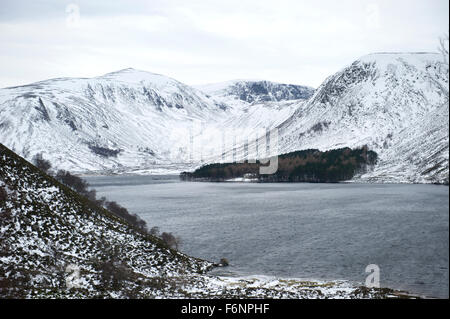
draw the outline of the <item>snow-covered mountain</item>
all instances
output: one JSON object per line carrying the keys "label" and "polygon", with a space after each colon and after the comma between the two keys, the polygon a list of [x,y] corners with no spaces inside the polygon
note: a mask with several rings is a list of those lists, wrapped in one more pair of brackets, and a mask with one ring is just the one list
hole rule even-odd
{"label": "snow-covered mountain", "polygon": [[[43,152],[44,157],[50,160],[55,168],[61,168],[76,172],[113,170],[122,171],[150,169],[151,172],[185,169],[199,164],[202,155],[197,156],[199,143],[204,154],[213,153],[220,148],[221,134],[225,129],[232,133],[235,122],[248,133],[256,126],[272,126],[280,124],[296,110],[292,107],[277,106],[273,109],[257,105],[251,110],[245,107],[232,107],[197,90],[165,76],[132,69],[126,69],[94,78],[62,78],[43,81],[23,86],[0,89],[0,141],[29,160],[37,153]],[[276,109],[281,111],[275,116]]]}
{"label": "snow-covered mountain", "polygon": [[[236,81],[193,88],[164,76],[132,69],[128,69],[89,79],[64,78],[44,81],[24,86],[0,89],[0,142],[29,160],[40,151],[55,167],[77,172],[131,172],[150,173],[187,170],[222,159],[222,154],[239,153],[244,155],[242,144],[262,136],[266,129],[278,128],[280,138],[278,153],[314,148],[325,150],[343,147],[356,147],[367,145],[379,154],[379,162],[373,171],[362,176],[362,180],[397,182],[448,182],[449,141],[448,102],[448,65],[444,64],[440,55],[432,53],[381,53],[364,56],[329,78],[316,90],[306,87],[280,84],[264,81]],[[250,146],[247,150],[250,158],[258,153]]]}
{"label": "snow-covered mountain", "polygon": [[174,126],[181,129],[188,126],[190,121],[213,121],[225,112],[226,106],[207,97],[203,93],[165,76],[131,69],[127,69],[91,79],[78,79],[68,78],[54,79],[18,87],[0,89],[0,141],[29,160],[37,152],[44,152],[44,156],[50,160],[55,167],[78,171],[110,169],[119,169],[123,166],[130,167],[140,167],[163,162],[178,144],[170,140]]}
{"label": "snow-covered mountain", "polygon": [[379,162],[374,171],[363,176],[362,180],[401,182],[448,182],[449,166],[449,112],[448,95],[439,88],[448,87],[448,65],[443,64],[441,55],[430,53],[404,53],[392,54],[382,53],[365,56],[326,80],[306,103],[299,107],[295,113],[279,127],[280,137],[280,153],[303,149],[314,148],[325,150],[347,146],[352,147],[367,145],[379,154]]}
{"label": "snow-covered mountain", "polygon": [[267,81],[233,80],[219,83],[195,86],[204,92],[230,104],[246,102],[247,103],[255,103],[274,102],[294,100],[306,100],[312,96],[314,92],[313,88],[305,86],[289,84],[284,84]]}

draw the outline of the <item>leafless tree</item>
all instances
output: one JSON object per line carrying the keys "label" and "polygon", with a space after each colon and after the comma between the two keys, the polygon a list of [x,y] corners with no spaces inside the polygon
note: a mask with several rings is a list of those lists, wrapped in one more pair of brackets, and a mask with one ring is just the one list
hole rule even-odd
{"label": "leafless tree", "polygon": [[88,183],[81,178],[77,176],[73,175],[69,172],[64,170],[58,170],[55,177],[59,181],[67,186],[71,187],[72,189],[81,194],[85,196],[88,191]]}
{"label": "leafless tree", "polygon": [[182,242],[180,237],[175,237],[172,233],[168,233],[164,232],[161,235],[161,239],[170,247],[175,249],[178,250],[181,245]]}
{"label": "leafless tree", "polygon": [[440,70],[444,74],[445,80],[446,83],[443,84],[442,82],[437,80],[433,78],[433,82],[437,85],[438,89],[443,93],[446,98],[446,103],[448,107],[449,97],[449,34],[447,33],[446,35],[440,38],[440,44],[437,50],[441,53],[442,57],[442,61],[440,65]]}
{"label": "leafless tree", "polygon": [[51,163],[47,160],[44,159],[42,153],[38,153],[33,157],[33,161],[34,165],[45,173],[49,172],[48,171],[51,167]]}
{"label": "leafless tree", "polygon": [[[439,51],[442,55],[443,57],[443,61],[445,65],[449,66],[449,35],[448,32],[445,36],[440,38],[440,42]],[[449,76],[447,72],[447,80]]]}
{"label": "leafless tree", "polygon": [[7,198],[7,193],[5,188],[1,186],[0,187],[0,203],[3,202],[5,202]]}
{"label": "leafless tree", "polygon": [[151,228],[149,233],[151,233],[149,234],[157,237],[158,235],[159,237],[160,231],[159,227],[155,226]]}

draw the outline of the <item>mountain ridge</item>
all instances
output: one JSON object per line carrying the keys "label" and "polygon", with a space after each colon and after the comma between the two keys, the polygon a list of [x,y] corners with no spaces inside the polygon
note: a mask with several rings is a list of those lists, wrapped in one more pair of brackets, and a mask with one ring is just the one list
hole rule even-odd
{"label": "mountain ridge", "polygon": [[275,102],[295,100],[305,100],[309,98],[315,90],[313,88],[301,85],[280,83],[264,80],[232,80],[230,81],[194,86],[197,88],[217,98],[224,99],[225,102],[232,103],[237,100],[252,104],[252,103]]}
{"label": "mountain ridge", "polygon": [[[448,70],[437,53],[384,52],[365,55],[328,78],[315,90],[304,86],[307,97],[290,93],[291,86],[267,81],[229,81],[203,91],[162,75],[130,68],[115,71],[98,77],[77,79],[65,78],[37,82],[29,85],[0,90],[0,141],[28,159],[42,151],[56,167],[81,173],[92,172],[125,172],[186,171],[220,159],[220,153],[229,153],[233,146],[227,143],[225,150],[222,141],[225,133],[238,147],[265,129],[279,128],[281,153],[313,148],[324,150],[335,148],[368,146],[380,154],[380,164],[373,174],[365,176],[360,180],[400,182],[440,182],[448,180],[448,157],[444,154],[448,147],[448,121],[442,115],[448,114],[448,102],[441,88],[448,86]],[[433,137],[427,143],[414,143],[417,137]],[[433,147],[441,151],[432,156]],[[435,121],[428,121],[427,116],[433,117]],[[406,141],[416,148],[408,147]]]}
{"label": "mountain ridge", "polygon": [[[247,135],[258,126],[273,126],[280,123],[294,111],[292,106],[285,107],[281,105],[278,109],[284,109],[278,116],[274,116],[272,109],[262,106],[253,108],[250,113],[257,116],[256,120],[249,121],[248,110],[228,105],[222,101],[173,79],[153,73],[128,68],[92,78],[61,78],[42,81],[27,85],[0,90],[0,141],[15,151],[29,159],[37,153],[43,152],[55,167],[77,172],[112,171],[151,169],[156,166],[167,171],[181,166],[183,170],[198,163],[191,161],[190,136],[198,139],[211,140],[202,146],[205,150],[219,149],[220,143],[216,135],[211,138],[211,134],[217,134],[217,129],[233,131],[237,122],[248,124]],[[114,154],[114,156],[102,156],[106,154]],[[94,150],[101,150],[98,155]],[[200,131],[196,133],[197,125]]]}
{"label": "mountain ridge", "polygon": [[[281,132],[281,149],[285,151],[307,148],[311,146],[324,150],[345,146],[352,147],[367,145],[380,155],[380,163],[372,174],[365,176],[363,180],[379,181],[428,182],[448,182],[448,156],[444,150],[448,150],[448,120],[445,116],[448,112],[448,99],[440,89],[440,85],[449,85],[445,75],[448,71],[448,66],[443,65],[440,54],[430,53],[394,53],[392,54],[373,54],[364,56],[330,77],[318,88],[313,96],[287,120],[278,127]],[[396,153],[394,145],[406,142],[397,136],[406,130],[411,132],[408,140],[412,143],[418,135],[427,136],[427,132],[434,132],[440,136],[435,138],[440,143],[420,150],[421,145],[417,145],[415,157],[426,158],[433,148],[443,149],[437,161],[443,164],[443,172],[434,178],[430,179],[420,171],[425,163],[416,168],[413,160],[405,156],[405,150]],[[443,115],[428,128],[424,126],[427,116],[434,114],[438,109]],[[396,178],[386,176],[386,168],[384,164],[391,161],[391,169],[399,165],[395,170],[397,174],[402,173]],[[314,130],[310,130],[316,126],[321,126]],[[421,128],[425,131],[420,133]]]}

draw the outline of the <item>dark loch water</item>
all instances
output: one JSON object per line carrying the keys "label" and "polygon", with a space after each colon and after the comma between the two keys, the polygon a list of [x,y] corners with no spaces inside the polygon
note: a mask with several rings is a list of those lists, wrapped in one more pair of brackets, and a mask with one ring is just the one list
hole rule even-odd
{"label": "dark loch water", "polygon": [[151,226],[159,226],[162,231],[172,232],[183,239],[182,251],[190,255],[213,261],[226,257],[232,265],[226,270],[235,275],[262,275],[329,280],[342,279],[364,284],[366,278],[365,267],[370,264],[378,264],[381,272],[381,286],[399,289],[426,296],[449,298],[449,190],[448,186],[422,185],[338,184],[257,184],[235,183],[201,183],[179,182],[176,176],[109,176],[86,178],[99,195],[118,202],[139,215]]}

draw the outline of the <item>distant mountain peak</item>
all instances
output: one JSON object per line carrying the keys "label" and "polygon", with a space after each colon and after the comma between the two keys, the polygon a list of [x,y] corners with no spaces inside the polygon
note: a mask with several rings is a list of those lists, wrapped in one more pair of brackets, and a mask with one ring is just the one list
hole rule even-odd
{"label": "distant mountain peak", "polygon": [[101,76],[95,78],[102,79],[113,80],[126,82],[131,83],[138,83],[143,81],[146,82],[153,82],[154,84],[172,82],[179,82],[171,78],[164,75],[142,70],[131,68],[126,68],[120,70],[111,72]]}
{"label": "distant mountain peak", "polygon": [[[448,101],[439,88],[448,88],[448,68],[442,62],[442,57],[436,53],[409,53],[396,52],[369,54],[360,58],[330,77],[316,90],[306,86],[278,83],[262,80],[236,80],[193,88],[163,75],[127,68],[89,79],[65,78],[47,80],[24,86],[0,90],[0,141],[27,159],[44,150],[55,168],[78,172],[99,171],[126,171],[132,168],[174,167],[180,165],[194,165],[218,156],[217,151],[221,146],[222,136],[217,132],[244,130],[243,138],[254,135],[262,128],[280,128],[280,151],[288,152],[310,148],[325,150],[346,146],[351,148],[367,145],[380,154],[380,163],[370,178],[384,180],[413,182],[448,181]],[[196,137],[203,144],[205,157],[196,159],[188,153],[192,151],[190,135],[194,130],[194,122],[207,123]]]}
{"label": "distant mountain peak", "polygon": [[448,80],[445,76],[448,70],[438,53],[380,53],[370,54],[360,58],[327,79],[317,90],[315,94],[284,123],[280,127],[282,134],[280,148],[285,152],[313,148],[325,150],[341,147],[358,147],[365,145],[377,152],[380,160],[374,171],[362,177],[372,181],[431,182],[448,183],[449,164],[448,159],[448,101],[440,88],[448,86]]}
{"label": "distant mountain peak", "polygon": [[379,52],[377,53],[373,53],[360,57],[356,62],[375,63],[379,66],[396,63],[401,60],[407,61],[411,64],[417,63],[421,63],[425,61],[434,61],[440,57],[440,53],[426,52]]}
{"label": "distant mountain peak", "polygon": [[298,85],[273,82],[265,80],[234,80],[225,82],[197,86],[197,88],[217,98],[229,98],[242,101],[249,103],[278,102],[280,101],[308,99],[314,93],[314,89],[310,87]]}
{"label": "distant mountain peak", "polygon": [[132,73],[143,73],[150,74],[161,75],[152,72],[141,70],[130,67],[128,68],[126,68],[110,72],[107,73],[102,76],[104,76],[121,74]]}
{"label": "distant mountain peak", "polygon": [[433,55],[437,55],[440,53],[432,52],[427,52],[423,51],[419,52],[408,52],[406,51],[402,52],[396,51],[392,51],[394,52],[375,52],[365,55],[366,56],[375,56],[379,55],[384,56],[390,56],[409,55],[407,56],[416,55],[429,55],[427,54]]}

